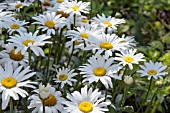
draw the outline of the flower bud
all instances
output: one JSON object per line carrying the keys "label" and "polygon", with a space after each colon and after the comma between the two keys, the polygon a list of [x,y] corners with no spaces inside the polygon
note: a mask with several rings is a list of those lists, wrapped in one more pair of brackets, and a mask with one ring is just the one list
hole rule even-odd
{"label": "flower bud", "polygon": [[155,84],[156,86],[161,88],[163,84],[163,83],[160,79],[158,82],[157,80]]}
{"label": "flower bud", "polygon": [[47,99],[45,98],[49,97],[50,93],[51,85],[48,83],[46,87],[43,85],[42,86],[42,82],[39,86],[39,95],[41,99]]}
{"label": "flower bud", "polygon": [[124,77],[124,81],[127,85],[131,85],[133,82],[133,78],[130,76],[126,76]]}

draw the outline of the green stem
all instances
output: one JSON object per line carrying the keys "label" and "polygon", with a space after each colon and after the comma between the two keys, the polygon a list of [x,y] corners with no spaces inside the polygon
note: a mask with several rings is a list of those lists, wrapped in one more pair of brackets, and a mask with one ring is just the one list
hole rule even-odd
{"label": "green stem", "polygon": [[123,107],[127,96],[127,94],[129,87],[127,86],[125,86],[123,95],[121,103],[121,107]]}
{"label": "green stem", "polygon": [[43,100],[43,113],[47,113],[45,111],[45,100]]}
{"label": "green stem", "polygon": [[150,90],[153,79],[153,78],[152,76],[150,81],[148,90],[144,100],[144,103],[146,101]]}
{"label": "green stem", "polygon": [[31,49],[30,48],[28,49],[29,55],[29,65],[31,68],[31,58],[32,52],[31,54]]}
{"label": "green stem", "polygon": [[76,25],[76,14],[74,14],[74,22],[73,29],[75,29]]}
{"label": "green stem", "polygon": [[73,42],[73,44],[72,51],[70,56],[66,67],[68,67],[70,63],[71,59],[73,55],[75,44],[75,42]]}
{"label": "green stem", "polygon": [[90,20],[92,17],[93,10],[92,9],[93,5],[92,0],[90,2]]}
{"label": "green stem", "polygon": [[[66,67],[68,67],[70,63],[74,50],[75,44],[75,40],[73,43],[72,51],[70,56]],[[75,29],[76,25],[76,14],[74,14],[74,22],[73,29]]]}
{"label": "green stem", "polygon": [[142,106],[147,99],[151,86],[153,79],[153,77],[151,77],[148,89],[147,93],[143,102],[142,101],[142,105],[141,103],[140,106],[138,110],[137,109],[137,113],[140,113],[140,108],[141,110]]}
{"label": "green stem", "polygon": [[49,76],[49,66],[50,62],[49,64],[50,60],[51,52],[52,47],[50,43],[49,47],[49,51],[48,58],[46,66],[48,67],[46,67],[47,69],[46,76],[46,80],[44,80],[48,82]]}
{"label": "green stem", "polygon": [[13,107],[13,101],[11,96],[10,99],[10,113],[13,113],[14,112]]}
{"label": "green stem", "polygon": [[24,109],[24,113],[27,113],[27,98],[25,96],[24,101],[24,107],[23,105]]}

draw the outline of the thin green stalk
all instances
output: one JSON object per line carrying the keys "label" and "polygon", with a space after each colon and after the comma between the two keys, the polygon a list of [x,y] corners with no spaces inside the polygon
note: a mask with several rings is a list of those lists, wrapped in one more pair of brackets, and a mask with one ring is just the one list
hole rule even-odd
{"label": "thin green stalk", "polygon": [[45,111],[45,100],[43,100],[43,113],[47,113]]}
{"label": "thin green stalk", "polygon": [[125,86],[123,95],[121,103],[121,107],[123,107],[127,96],[127,91],[128,93],[129,86]]}
{"label": "thin green stalk", "polygon": [[148,90],[144,100],[144,103],[146,101],[150,90],[153,79],[153,77],[151,77]]}
{"label": "thin green stalk", "polygon": [[75,44],[75,42],[73,42],[73,44],[72,51],[70,56],[66,67],[68,67],[70,63],[71,59],[73,55]]}
{"label": "thin green stalk", "polygon": [[75,29],[76,25],[76,14],[74,14],[74,23],[73,27],[74,25],[73,29]]}
{"label": "thin green stalk", "polygon": [[93,9],[92,11],[93,4],[92,0],[90,2],[90,20],[92,17]]}
{"label": "thin green stalk", "polygon": [[[70,63],[73,53],[74,52],[75,42],[73,42],[72,51],[67,64],[66,67],[68,67]],[[73,29],[75,29],[76,25],[76,14],[74,14],[74,22]]]}
{"label": "thin green stalk", "polygon": [[64,49],[66,40],[66,37],[64,37],[64,39],[62,43],[62,45],[59,56],[58,55],[57,63],[59,63],[60,59]]}
{"label": "thin green stalk", "polygon": [[31,68],[31,57],[32,55],[30,47],[28,50],[29,54],[29,65]]}
{"label": "thin green stalk", "polygon": [[108,89],[106,89],[105,92],[105,102],[107,98]]}
{"label": "thin green stalk", "polygon": [[138,110],[137,109],[137,113],[140,113],[140,108],[141,110],[142,106],[147,99],[149,92],[151,88],[152,80],[153,82],[153,77],[151,77],[148,89],[147,93],[143,102],[142,101],[142,105],[141,103],[140,106]]}
{"label": "thin green stalk", "polygon": [[23,105],[24,109],[24,113],[27,113],[27,98],[26,97],[22,100],[24,100],[24,107]]}
{"label": "thin green stalk", "polygon": [[48,58],[46,66],[47,70],[46,71],[46,80],[44,81],[48,81],[49,77],[49,67],[50,61],[51,51],[52,47],[50,43],[49,47],[49,51]]}
{"label": "thin green stalk", "polygon": [[13,113],[14,112],[13,105],[13,101],[11,96],[10,99],[10,113]]}

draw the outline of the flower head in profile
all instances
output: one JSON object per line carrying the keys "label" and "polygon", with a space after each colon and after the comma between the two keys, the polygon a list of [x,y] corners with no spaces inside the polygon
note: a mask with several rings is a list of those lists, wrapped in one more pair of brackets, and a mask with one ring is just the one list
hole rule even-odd
{"label": "flower head in profile", "polygon": [[83,2],[81,1],[77,2],[77,0],[73,1],[69,1],[71,2],[67,1],[66,1],[60,4],[59,9],[59,11],[63,11],[68,14],[72,15],[76,14],[77,15],[81,15],[81,13],[89,13],[90,7],[89,9],[90,2]]}
{"label": "flower head in profile", "polygon": [[38,35],[37,37],[37,35],[39,31],[36,31],[33,35],[30,31],[30,33],[20,33],[20,35],[10,36],[12,38],[8,39],[9,43],[10,41],[12,45],[17,47],[15,51],[16,54],[17,52],[21,51],[22,55],[26,53],[26,51],[30,48],[37,56],[41,55],[44,56],[44,52],[40,46],[42,46],[46,44],[47,43],[52,43],[49,41],[44,41],[50,38],[52,37],[50,36],[46,36],[45,34],[41,35]]}
{"label": "flower head in profile", "polygon": [[81,71],[80,74],[82,74],[84,79],[82,82],[84,82],[88,81],[90,84],[94,82],[98,82],[101,81],[104,86],[108,89],[110,87],[112,88],[113,85],[112,84],[111,78],[119,78],[114,76],[119,70],[119,69],[123,68],[117,64],[111,64],[114,62],[113,58],[105,59],[104,56],[99,55],[98,57],[94,56],[90,57],[90,60],[89,58],[88,63],[83,66],[81,66],[79,70]]}
{"label": "flower head in profile", "polygon": [[120,24],[125,23],[125,20],[123,19],[118,19],[114,17],[108,16],[110,17],[106,17],[103,13],[101,17],[98,13],[97,16],[97,17],[92,18],[91,22],[92,20],[92,25],[97,25],[105,30],[107,29],[105,28],[107,28],[109,32],[116,31],[117,30],[117,26]]}
{"label": "flower head in profile", "polygon": [[[31,112],[34,113],[43,113],[43,101],[45,106],[45,111],[48,113],[56,113],[63,112],[64,108],[64,106],[62,102],[66,100],[62,97],[62,95],[60,91],[56,91],[54,87],[52,87],[49,85],[45,86],[47,87],[42,86],[40,87],[41,88],[36,90],[35,89],[36,94],[33,94],[33,95],[29,97],[30,102],[31,101],[29,106],[28,107],[29,109],[33,108],[35,109]],[[43,96],[39,94],[41,93],[42,89],[43,89]],[[46,91],[47,89],[47,93],[44,92],[44,90]],[[47,97],[47,98],[44,97],[48,96]],[[41,90],[40,92],[39,90],[40,90]],[[41,98],[42,97],[44,98]]]}
{"label": "flower head in profile", "polygon": [[25,25],[29,23],[30,22],[25,22],[25,20],[23,21],[18,20],[20,19],[14,19],[12,20],[8,23],[9,25],[8,31],[10,35],[15,31],[20,32],[18,33],[24,32],[22,33],[27,32],[26,28],[24,27],[27,27],[23,25]]}
{"label": "flower head in profile", "polygon": [[0,93],[2,90],[2,108],[3,110],[6,109],[7,105],[8,105],[10,98],[10,97],[14,99],[15,100],[19,100],[19,95],[23,98],[24,98],[29,95],[28,94],[23,88],[23,87],[36,88],[31,84],[35,84],[35,82],[31,82],[30,80],[26,80],[28,79],[34,75],[35,75],[36,72],[30,72],[32,71],[28,68],[30,68],[29,66],[23,69],[23,66],[15,67],[14,67],[9,63],[7,63],[6,62],[4,70],[0,65]]}
{"label": "flower head in profile", "polygon": [[74,40],[80,40],[84,41],[84,40],[88,42],[89,42],[89,36],[93,35],[97,35],[97,36],[101,35],[102,31],[103,30],[96,28],[98,27],[92,26],[89,24],[85,24],[80,27],[77,27],[76,30],[68,30],[66,35],[73,39]]}
{"label": "flower head in profile", "polygon": [[22,65],[24,67],[28,66],[28,52],[24,53],[26,54],[21,54],[21,51],[20,51],[16,53],[15,52],[16,48],[15,50],[15,47],[10,44],[6,44],[5,46],[5,50],[2,50],[0,53],[0,64],[3,65],[7,62],[10,63],[16,67],[20,65]]}
{"label": "flower head in profile", "polygon": [[81,92],[75,91],[73,93],[69,94],[68,92],[66,98],[67,96],[68,101],[62,102],[66,105],[65,109],[66,109],[68,113],[106,113],[104,112],[109,111],[107,107],[107,106],[111,104],[109,101],[105,101],[105,99],[104,95],[100,92],[99,93],[99,89],[95,89],[94,92],[92,88],[89,89],[89,91],[86,85],[85,87],[81,88]]}
{"label": "flower head in profile", "polygon": [[135,41],[134,36],[126,36],[123,34],[121,38],[124,40],[120,42],[123,43],[128,43],[128,44],[124,46],[128,47],[124,49],[128,49],[136,47],[137,42]]}
{"label": "flower head in profile", "polygon": [[9,2],[8,5],[9,5],[8,10],[15,10],[19,12],[20,12],[20,10],[26,6],[28,6],[32,3],[27,2],[27,0],[23,1],[25,2],[17,1]]}
{"label": "flower head in profile", "polygon": [[58,70],[57,71],[56,79],[55,77],[54,79],[56,83],[61,83],[61,88],[63,88],[65,84],[67,84],[71,86],[74,84],[71,82],[76,82],[77,80],[72,77],[74,77],[78,74],[73,72],[75,71],[73,70],[71,70],[67,68],[62,67],[64,68],[61,68]]}
{"label": "flower head in profile", "polygon": [[37,24],[41,26],[37,29],[42,29],[42,31],[46,31],[49,36],[52,34],[54,35],[57,29],[60,29],[64,27],[65,25],[65,18],[63,17],[60,16],[62,15],[57,15],[57,17],[55,12],[51,12],[53,13],[47,13],[43,15],[35,16],[37,17],[32,17],[33,19],[37,21],[38,22],[34,22],[33,24]]}
{"label": "flower head in profile", "polygon": [[164,66],[161,62],[158,62],[154,63],[154,62],[150,60],[149,62],[144,62],[144,65],[140,65],[140,67],[141,69],[136,72],[140,73],[141,78],[142,77],[147,76],[150,81],[151,77],[155,78],[153,79],[163,78],[163,76],[164,76],[169,73],[164,71],[167,67],[168,66]]}
{"label": "flower head in profile", "polygon": [[122,53],[116,53],[116,57],[114,59],[121,62],[118,63],[124,65],[122,66],[128,65],[131,70],[133,69],[133,64],[139,64],[140,61],[146,61],[142,58],[144,58],[144,55],[141,53],[136,54],[137,49],[136,51],[136,49],[132,49],[124,51],[119,51]]}

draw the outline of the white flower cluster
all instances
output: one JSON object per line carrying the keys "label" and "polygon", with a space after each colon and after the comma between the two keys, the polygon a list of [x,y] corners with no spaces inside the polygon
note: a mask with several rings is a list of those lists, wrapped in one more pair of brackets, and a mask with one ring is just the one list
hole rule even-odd
{"label": "white flower cluster", "polygon": [[[151,77],[158,79],[167,74],[167,72],[162,72],[167,68],[159,62],[153,63],[153,61],[145,62],[144,55],[141,53],[137,53],[136,44],[135,40],[133,36],[125,36],[124,34],[120,37],[116,34],[118,25],[126,23],[124,19],[120,19],[102,14],[97,14],[97,17],[88,18],[87,14],[89,14],[90,8],[90,2],[85,2],[74,0],[42,0],[38,1],[30,0],[31,1],[25,0],[25,2],[17,1],[12,1],[5,3],[1,3],[0,8],[0,28],[2,32],[4,29],[9,36],[1,45],[3,49],[0,53],[0,92],[2,92],[2,109],[4,110],[8,105],[10,98],[14,100],[19,100],[19,95],[24,98],[28,96],[28,92],[23,87],[33,88],[36,94],[30,95],[29,100],[31,101],[29,107],[34,109],[31,113],[44,113],[44,105],[46,113],[104,113],[108,110],[107,106],[112,104],[109,100],[98,88],[93,91],[94,84],[101,83],[106,89],[113,88],[113,80],[120,80],[129,85],[133,83],[133,79],[130,75],[125,77],[126,69],[133,70],[135,65],[139,65],[140,62],[144,62],[144,65],[140,65],[141,69],[137,71],[142,77],[147,76],[149,80]],[[45,58],[44,47],[49,46],[51,44],[55,51],[53,56],[49,53],[45,69],[48,69],[50,57],[59,57],[51,59],[56,60],[58,64],[62,54],[62,47],[67,48],[71,61],[72,60],[72,56],[83,52],[83,57],[87,57],[85,53],[89,52],[91,56],[85,64],[81,63],[83,65],[73,69],[75,65],[70,65],[69,59],[67,65],[63,64],[60,68],[56,69],[56,74],[55,78],[49,79],[47,74],[48,80],[44,82],[48,85],[47,86],[40,84],[38,90],[34,85],[38,83],[33,81],[31,77],[35,77],[36,72],[32,72],[29,68],[32,61],[39,56]],[[22,14],[24,8],[35,4],[38,3],[37,13],[32,17],[30,18],[30,22],[24,14],[21,19],[18,13]],[[75,89],[71,92],[64,88],[74,87]],[[59,54],[55,55],[56,49],[59,49]],[[35,30],[32,30],[31,25],[35,26]],[[62,45],[61,40],[65,41]],[[60,89],[64,89],[63,93]],[[78,86],[80,83],[82,87]],[[88,88],[89,85],[92,88]],[[56,86],[51,86],[55,84]],[[75,87],[80,87],[79,89]]]}

